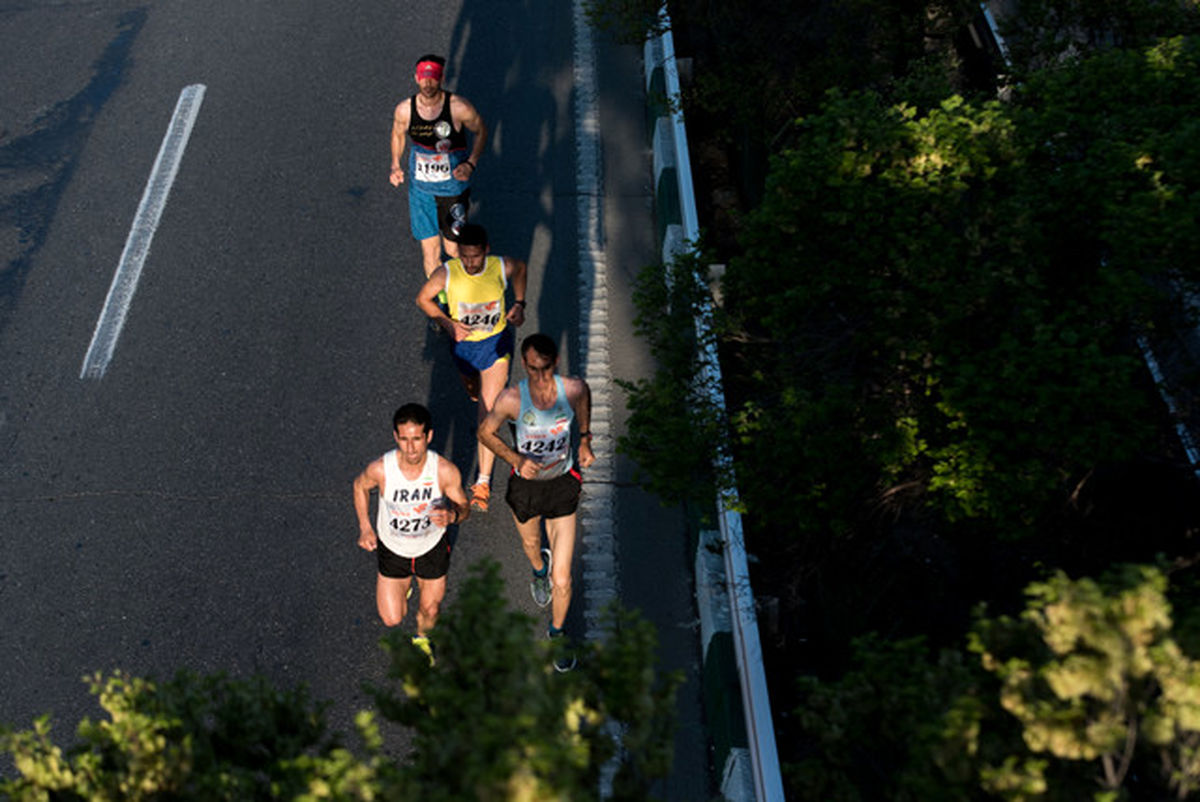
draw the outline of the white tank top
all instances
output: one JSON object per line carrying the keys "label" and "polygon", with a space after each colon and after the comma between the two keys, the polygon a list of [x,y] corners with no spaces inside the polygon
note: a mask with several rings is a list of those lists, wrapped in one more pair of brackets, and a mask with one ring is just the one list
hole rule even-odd
{"label": "white tank top", "polygon": [[446,529],[433,525],[429,514],[443,498],[438,479],[438,454],[429,450],[419,478],[409,481],[400,470],[397,450],[392,450],[383,456],[385,475],[383,484],[380,489],[376,525],[377,534],[389,550],[402,557],[418,557],[433,549]]}
{"label": "white tank top", "polygon": [[534,479],[543,480],[554,478],[568,472],[573,465],[570,443],[570,430],[574,412],[566,396],[561,377],[555,376],[557,395],[554,403],[549,409],[543,410],[534,406],[528,387],[528,379],[519,383],[521,407],[515,426],[516,451],[522,456],[530,458],[543,468]]}

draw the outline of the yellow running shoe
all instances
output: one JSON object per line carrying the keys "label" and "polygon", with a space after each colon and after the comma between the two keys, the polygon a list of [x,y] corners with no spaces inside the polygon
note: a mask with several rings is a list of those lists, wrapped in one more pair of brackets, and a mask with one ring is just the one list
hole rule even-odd
{"label": "yellow running shoe", "polygon": [[429,665],[434,666],[435,662],[431,643],[427,636],[422,636],[418,635],[411,638],[412,644],[426,654],[429,660]]}

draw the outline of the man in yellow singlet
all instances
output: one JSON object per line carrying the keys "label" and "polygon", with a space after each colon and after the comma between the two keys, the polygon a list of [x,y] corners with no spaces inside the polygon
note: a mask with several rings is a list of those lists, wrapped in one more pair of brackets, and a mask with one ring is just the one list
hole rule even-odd
{"label": "man in yellow singlet", "polygon": [[[454,340],[453,355],[469,397],[478,401],[478,422],[485,419],[499,394],[507,384],[515,340],[513,330],[525,321],[526,265],[522,260],[490,255],[487,232],[481,225],[465,224],[458,234],[458,257],[447,260],[434,271],[417,295],[416,304]],[[471,489],[471,505],[478,510],[486,513],[490,497],[490,483],[495,454],[480,443],[477,448],[479,474]],[[506,292],[510,285],[515,296],[511,308],[506,308]],[[438,304],[440,293],[445,293],[445,307]]]}

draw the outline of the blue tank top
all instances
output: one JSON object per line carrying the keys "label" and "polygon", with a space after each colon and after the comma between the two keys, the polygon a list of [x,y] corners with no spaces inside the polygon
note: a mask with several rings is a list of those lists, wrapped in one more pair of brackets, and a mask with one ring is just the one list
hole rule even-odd
{"label": "blue tank top", "polygon": [[542,467],[535,480],[544,480],[554,478],[567,472],[574,466],[570,444],[570,433],[574,412],[567,398],[561,377],[555,376],[557,395],[554,403],[549,409],[541,410],[534,405],[528,387],[528,379],[519,383],[521,403],[519,415],[515,425],[515,443],[518,454],[531,459]]}

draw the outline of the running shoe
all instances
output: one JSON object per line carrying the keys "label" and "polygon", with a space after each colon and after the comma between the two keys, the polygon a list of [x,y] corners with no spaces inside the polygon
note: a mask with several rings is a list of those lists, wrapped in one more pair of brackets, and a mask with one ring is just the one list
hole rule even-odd
{"label": "running shoe", "polygon": [[436,304],[442,312],[448,316],[450,315],[447,296],[445,290],[443,290],[438,292],[435,301]]}
{"label": "running shoe", "polygon": [[425,653],[428,657],[430,666],[435,665],[435,659],[433,654],[432,645],[427,636],[414,636],[411,640],[412,644],[421,651]]}
{"label": "running shoe", "polygon": [[471,491],[472,496],[471,501],[471,507],[476,510],[485,513],[488,511],[490,496],[490,483],[479,482],[472,486]]}
{"label": "running shoe", "polygon": [[552,562],[552,552],[547,548],[543,548],[541,552],[545,569],[545,574],[540,576],[535,573],[531,584],[531,592],[533,599],[538,606],[543,608],[550,604],[551,598],[550,573]]}
{"label": "running shoe", "polygon": [[555,630],[552,625],[547,632],[547,637],[552,641],[553,665],[556,672],[565,673],[574,669],[577,663],[574,649],[563,630]]}

